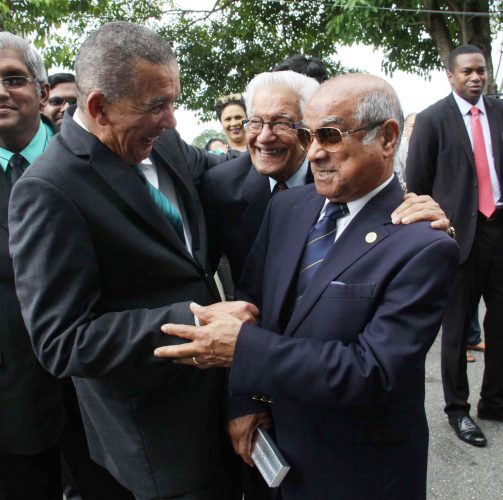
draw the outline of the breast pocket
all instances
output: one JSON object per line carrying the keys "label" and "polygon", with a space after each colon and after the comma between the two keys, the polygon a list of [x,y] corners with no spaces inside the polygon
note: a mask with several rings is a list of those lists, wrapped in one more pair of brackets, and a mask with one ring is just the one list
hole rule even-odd
{"label": "breast pocket", "polygon": [[325,290],[322,297],[325,298],[353,299],[362,298],[369,298],[374,296],[375,288],[376,285],[371,283],[365,284],[350,284],[337,281],[332,281]]}

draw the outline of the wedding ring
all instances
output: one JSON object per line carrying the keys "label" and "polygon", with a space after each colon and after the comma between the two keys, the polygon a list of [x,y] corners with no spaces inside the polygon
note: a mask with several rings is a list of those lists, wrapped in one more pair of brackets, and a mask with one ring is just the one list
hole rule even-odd
{"label": "wedding ring", "polygon": [[197,366],[201,364],[197,361],[197,360],[196,356],[193,356],[192,358],[193,364]]}

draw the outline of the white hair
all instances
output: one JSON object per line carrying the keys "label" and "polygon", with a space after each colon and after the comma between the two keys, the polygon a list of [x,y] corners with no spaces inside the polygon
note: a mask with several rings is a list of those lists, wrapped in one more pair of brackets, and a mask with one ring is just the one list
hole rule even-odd
{"label": "white hair", "polygon": [[261,88],[275,86],[284,88],[296,93],[298,95],[301,112],[303,114],[305,104],[319,87],[319,83],[314,79],[292,71],[280,71],[276,72],[266,72],[256,75],[249,83],[246,89],[246,107],[249,113],[252,111],[251,106],[255,92]]}

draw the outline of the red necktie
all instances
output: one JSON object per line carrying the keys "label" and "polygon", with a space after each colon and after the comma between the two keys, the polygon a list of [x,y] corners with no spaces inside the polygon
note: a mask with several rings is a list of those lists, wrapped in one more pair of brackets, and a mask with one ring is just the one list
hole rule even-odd
{"label": "red necktie", "polygon": [[478,180],[478,208],[480,212],[488,218],[493,214],[496,208],[490,179],[489,167],[487,157],[485,144],[482,127],[480,121],[479,109],[474,105],[471,109],[472,121],[471,119],[471,126],[475,164]]}

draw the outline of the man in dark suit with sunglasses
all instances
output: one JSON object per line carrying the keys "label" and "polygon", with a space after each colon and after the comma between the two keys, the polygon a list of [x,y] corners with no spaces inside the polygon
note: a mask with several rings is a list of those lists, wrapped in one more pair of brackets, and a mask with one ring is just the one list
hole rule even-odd
{"label": "man in dark suit with sunglasses", "polygon": [[56,73],[48,77],[50,92],[48,101],[43,110],[43,114],[52,120],[56,130],[59,132],[63,119],[63,115],[66,109],[73,105],[75,105],[77,101],[77,88],[74,75],[70,73]]}
{"label": "man in dark suit with sunglasses", "polygon": [[[184,338],[190,342],[156,349],[156,355],[178,358],[178,362],[190,364],[192,356],[196,356],[200,367],[230,366],[231,408],[238,409],[251,400],[266,402],[273,420],[277,442],[291,468],[281,486],[282,500],[336,497],[343,500],[384,498],[425,500],[426,494],[428,431],[424,406],[425,357],[437,334],[459,256],[457,244],[442,231],[434,231],[426,221],[408,225],[391,223],[389,215],[404,197],[399,181],[393,174],[393,158],[400,136],[403,118],[397,94],[384,80],[370,75],[350,74],[325,82],[306,104],[299,140],[307,150],[316,185],[292,189],[272,198],[242,276],[237,295],[256,304],[261,311],[261,326],[246,325],[226,314],[215,314],[195,304],[191,308],[205,326],[164,325],[163,332]],[[250,464],[251,432],[234,442],[236,451]]]}
{"label": "man in dark suit with sunglasses", "polygon": [[[234,282],[238,283],[247,256],[252,246],[271,196],[286,189],[312,183],[313,179],[306,153],[298,142],[293,124],[301,121],[304,104],[318,87],[318,83],[313,79],[292,71],[281,71],[259,74],[251,80],[246,89],[248,119],[245,126],[247,131],[248,151],[239,158],[218,165],[207,172],[202,194],[210,237],[209,242],[210,259],[214,268],[223,253],[228,257]],[[408,223],[420,220],[431,220],[434,228],[447,229],[449,222],[436,203],[428,196],[407,195],[407,199],[395,211],[393,221]]]}

